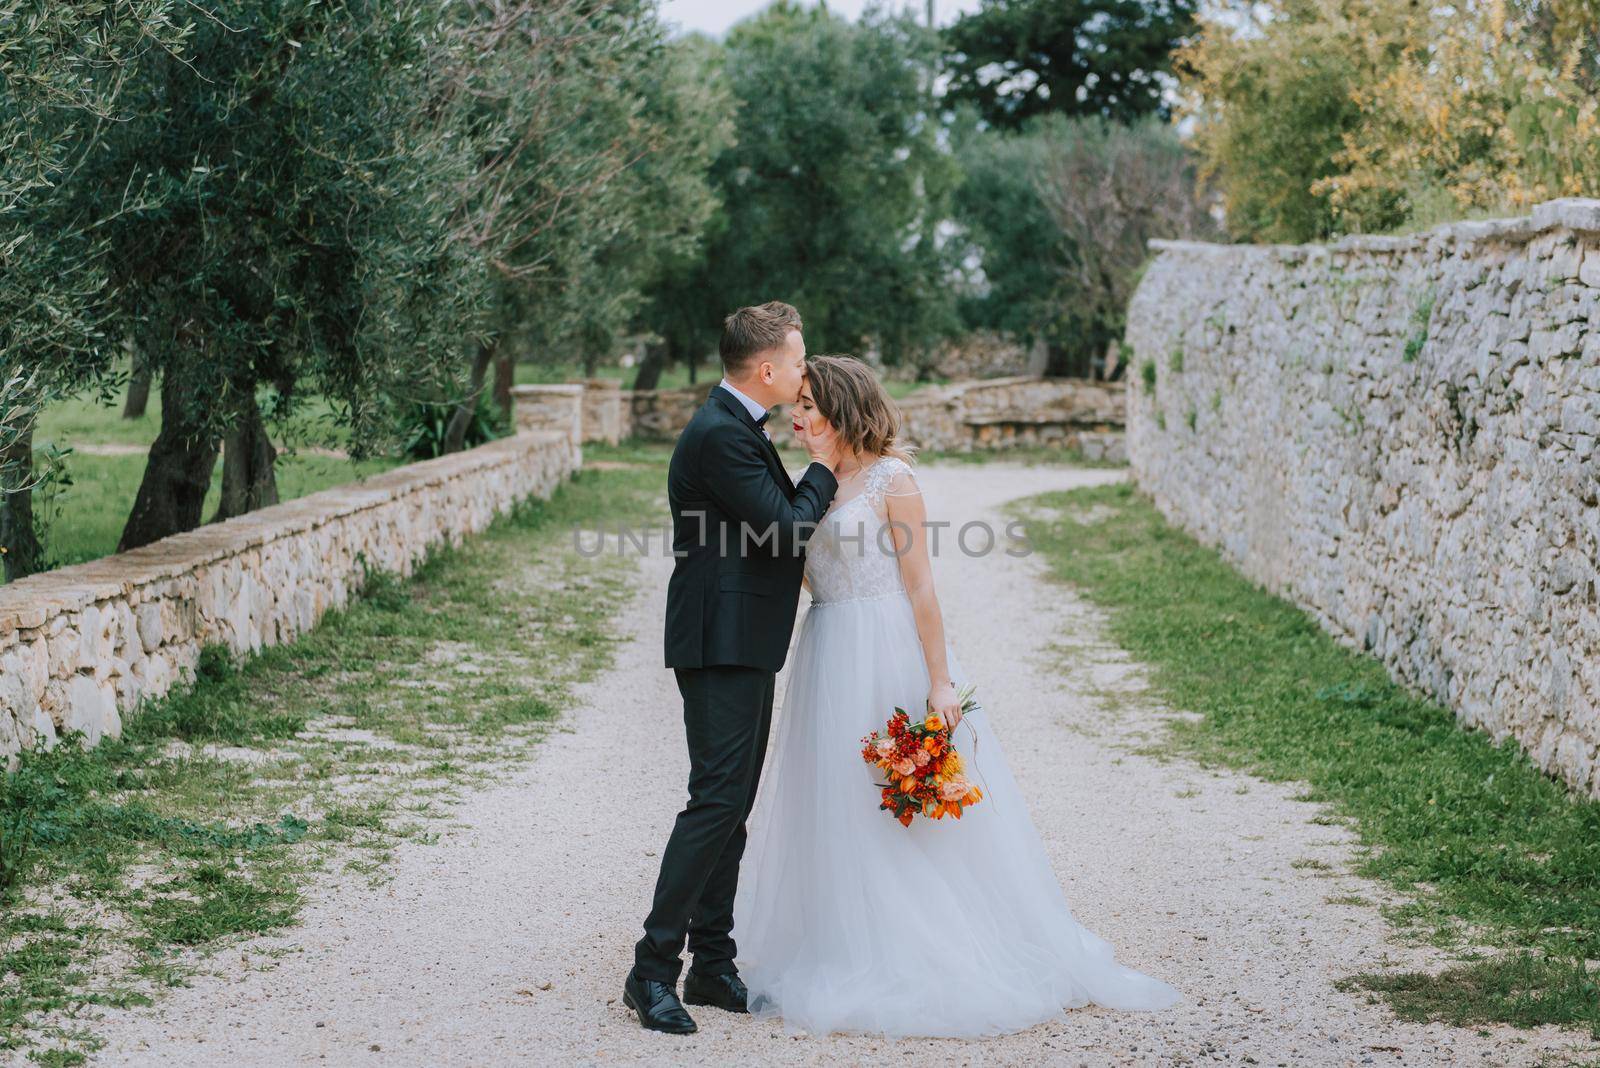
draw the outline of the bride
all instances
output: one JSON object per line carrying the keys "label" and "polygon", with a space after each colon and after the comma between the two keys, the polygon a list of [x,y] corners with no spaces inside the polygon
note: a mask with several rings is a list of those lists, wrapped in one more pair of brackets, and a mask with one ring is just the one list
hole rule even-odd
{"label": "bride", "polygon": [[[849,357],[812,358],[793,422],[797,436],[833,428],[839,438],[838,493],[808,544],[804,579],[814,599],[799,632],[768,775],[754,812],[733,914],[751,1013],[782,1018],[788,1031],[972,1037],[1020,1030],[1090,1002],[1117,1009],[1158,1009],[1178,1001],[1177,990],[1116,963],[1111,946],[1074,920],[983,708],[961,717],[957,691],[970,681],[948,647],[932,580],[923,502],[906,447],[897,444],[898,410],[867,366]],[[917,818],[906,828],[878,806],[877,774],[861,757],[861,738],[882,727],[897,705],[919,720],[927,708],[961,729],[952,738],[985,797],[958,820]]]}

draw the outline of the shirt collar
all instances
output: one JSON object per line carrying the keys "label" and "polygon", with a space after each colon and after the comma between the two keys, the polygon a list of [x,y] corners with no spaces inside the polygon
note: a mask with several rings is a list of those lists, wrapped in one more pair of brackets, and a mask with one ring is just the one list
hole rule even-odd
{"label": "shirt collar", "polygon": [[742,403],[753,419],[760,419],[768,410],[729,383],[727,379],[723,378],[719,385],[735,396]]}

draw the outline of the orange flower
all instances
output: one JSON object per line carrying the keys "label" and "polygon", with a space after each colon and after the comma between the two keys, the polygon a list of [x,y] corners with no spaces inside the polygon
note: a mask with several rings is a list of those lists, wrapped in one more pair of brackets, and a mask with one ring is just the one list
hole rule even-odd
{"label": "orange flower", "polygon": [[[942,819],[946,814],[960,819],[966,806],[977,802],[983,796],[963,775],[963,763],[950,739],[946,723],[940,715],[930,712],[922,723],[911,724],[904,709],[897,709],[887,725],[887,737],[875,731],[861,740],[863,761],[885,775],[887,781],[879,783],[881,791],[880,807],[908,828],[919,814],[932,819]],[[972,702],[964,699],[962,708],[965,713]]]}

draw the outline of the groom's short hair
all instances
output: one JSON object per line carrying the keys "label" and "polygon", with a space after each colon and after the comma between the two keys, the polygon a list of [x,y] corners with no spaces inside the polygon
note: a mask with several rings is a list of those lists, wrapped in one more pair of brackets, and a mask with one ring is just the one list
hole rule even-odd
{"label": "groom's short hair", "polygon": [[737,374],[745,370],[756,355],[781,347],[789,331],[804,329],[798,311],[791,305],[778,301],[771,301],[761,305],[741,308],[725,318],[719,348],[725,372]]}

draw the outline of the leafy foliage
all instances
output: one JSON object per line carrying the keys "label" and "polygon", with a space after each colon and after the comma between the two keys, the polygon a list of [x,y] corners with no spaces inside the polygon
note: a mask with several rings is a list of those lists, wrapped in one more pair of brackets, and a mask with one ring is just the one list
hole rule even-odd
{"label": "leafy foliage", "polygon": [[[23,426],[44,399],[105,367],[104,243],[75,206],[75,182],[94,146],[94,131],[135,118],[125,87],[150,59],[181,47],[188,32],[173,18],[178,0],[127,0],[121,3],[67,4],[36,0],[0,0],[0,175],[0,378],[5,380],[7,401],[28,400],[20,412],[8,404],[4,425]],[[139,198],[139,190],[124,187],[107,213]]]}
{"label": "leafy foliage", "polygon": [[728,138],[727,105],[714,86],[701,85],[685,65],[686,46],[670,44],[652,3],[603,3],[575,0],[507,5],[485,0],[464,6],[468,17],[461,31],[468,43],[458,77],[465,124],[480,135],[487,147],[465,205],[466,225],[493,273],[492,331],[543,361],[609,355],[640,309],[642,287],[663,261],[692,250],[713,204],[705,174],[710,158]]}
{"label": "leafy foliage", "polygon": [[1123,122],[1168,111],[1163,94],[1168,84],[1172,49],[1194,28],[1195,0],[985,0],[978,11],[962,16],[944,33],[950,49],[948,99],[953,103],[971,103],[992,126],[1015,129],[1039,114],[1096,115]]}
{"label": "leafy foliage", "polygon": [[475,159],[470,142],[433,120],[451,42],[440,33],[441,0],[209,0],[197,22],[189,56],[164,58],[140,85],[146,119],[109,130],[85,186],[88,211],[96,212],[131,180],[153,190],[156,206],[123,213],[110,223],[115,281],[139,349],[169,381],[180,380],[184,422],[198,435],[216,437],[254,403],[258,383],[272,387],[268,417],[287,415],[304,392],[318,391],[343,412],[353,454],[365,456],[391,437],[387,408],[428,381],[449,381],[462,337],[474,333],[484,294],[474,258],[452,230],[456,189],[470,176]]}
{"label": "leafy foliage", "polygon": [[1236,237],[1276,241],[1314,240],[1342,232],[1393,230],[1477,213],[1518,211],[1549,197],[1600,193],[1600,104],[1594,92],[1599,74],[1590,0],[1516,6],[1489,0],[1433,9],[1396,0],[1271,0],[1260,19],[1241,13],[1204,22],[1201,34],[1180,53],[1186,112],[1194,123],[1196,144],[1223,193],[1230,229]]}
{"label": "leafy foliage", "polygon": [[1074,323],[1066,286],[1074,249],[1064,233],[1055,224],[1041,192],[1052,154],[1045,128],[1037,122],[1018,134],[982,127],[969,119],[957,125],[956,158],[963,178],[953,197],[953,219],[960,225],[967,250],[960,308],[966,326],[1006,331],[1029,341],[1039,336],[1057,346],[1070,339]]}
{"label": "leafy foliage", "polygon": [[[178,0],[127,0],[117,3],[60,4],[37,0],[0,0],[0,548],[7,580],[50,565],[39,530],[45,513],[32,510],[31,493],[39,481],[33,469],[32,440],[36,417],[48,402],[77,390],[95,387],[103,394],[115,384],[108,374],[115,337],[124,325],[112,314],[105,261],[109,242],[79,202],[82,170],[95,151],[97,132],[135,119],[137,113],[125,89],[148,65],[148,59],[181,47],[187,31],[171,17]],[[147,192],[130,182],[101,210],[102,219],[144,202]]]}
{"label": "leafy foliage", "polygon": [[[405,456],[415,459],[430,459],[446,453],[446,443],[451,421],[455,413],[455,404],[419,401],[411,406],[408,432],[404,445]],[[480,395],[465,433],[464,440],[465,447],[472,447],[502,436],[498,413],[486,395]]]}
{"label": "leafy foliage", "polygon": [[1600,99],[1596,95],[1595,41],[1570,44],[1561,55],[1543,59],[1538,24],[1542,11],[1518,15],[1496,0],[1477,0],[1446,16],[1430,11],[1421,30],[1425,42],[1406,49],[1391,63],[1374,62],[1379,77],[1355,90],[1364,121],[1345,135],[1343,148],[1334,159],[1340,170],[1312,188],[1326,197],[1349,230],[1373,229],[1385,224],[1388,205],[1398,205],[1408,225],[1423,225],[1477,211],[1516,212],[1553,197],[1600,195]]}
{"label": "leafy foliage", "polygon": [[[1098,355],[1123,333],[1126,309],[1153,238],[1206,238],[1216,229],[1198,193],[1194,160],[1170,126],[1152,118],[1130,126],[1091,118],[1060,124],[1051,140],[1041,194],[1051,217],[1074,252],[1069,261],[1070,305],[1079,326],[1074,338],[1079,348]],[[1181,352],[1175,356],[1175,369],[1181,370]]]}
{"label": "leafy foliage", "polygon": [[1053,372],[1086,376],[1123,329],[1125,308],[1146,257],[1149,238],[1207,237],[1214,228],[1197,189],[1194,161],[1169,125],[1153,118],[1128,126],[1091,116],[1072,119],[1048,115],[1013,133],[974,128],[958,143],[964,181],[955,198],[956,215],[968,240],[968,262],[978,264],[982,277],[972,277],[961,307],[970,326],[1007,330],[1025,338],[1044,338],[1051,350]]}
{"label": "leafy foliage", "polygon": [[692,313],[710,335],[733,307],[780,298],[798,306],[804,318],[809,349],[859,351],[874,344],[892,361],[953,326],[944,298],[943,254],[929,235],[954,176],[948,157],[939,150],[928,94],[928,74],[937,55],[936,38],[909,17],[870,12],[855,25],[820,8],[780,2],[730,31],[722,64],[735,105],[738,145],[719,154],[711,173],[724,208],[707,228],[707,252],[698,269],[669,278],[670,292],[695,295]]}

